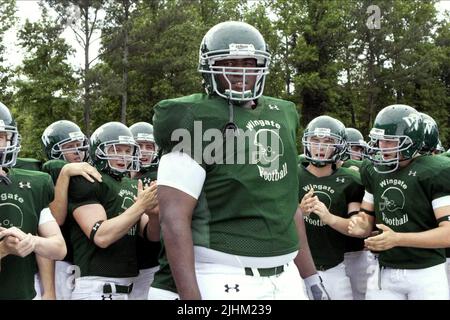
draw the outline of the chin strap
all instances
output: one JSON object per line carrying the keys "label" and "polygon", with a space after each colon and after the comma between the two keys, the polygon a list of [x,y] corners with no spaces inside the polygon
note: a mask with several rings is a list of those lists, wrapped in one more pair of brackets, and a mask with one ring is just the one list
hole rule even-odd
{"label": "chin strap", "polygon": [[236,132],[238,128],[236,124],[234,122],[234,112],[233,105],[231,101],[232,100],[228,100],[229,112],[229,122],[226,124],[225,125],[222,131],[225,138],[229,135],[232,134],[236,133]]}
{"label": "chin strap", "polygon": [[0,183],[5,183],[3,184],[7,185],[11,184],[11,180],[8,176],[4,175],[0,175]]}

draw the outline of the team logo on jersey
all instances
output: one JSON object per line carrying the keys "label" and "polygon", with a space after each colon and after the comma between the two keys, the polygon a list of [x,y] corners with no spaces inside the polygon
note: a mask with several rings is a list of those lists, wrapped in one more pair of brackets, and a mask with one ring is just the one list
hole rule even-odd
{"label": "team logo on jersey", "polygon": [[278,181],[285,177],[287,173],[287,163],[280,164],[280,159],[284,154],[284,145],[277,129],[259,129],[256,133],[253,140],[256,151],[253,156],[259,171],[260,177],[267,181]]}
{"label": "team logo on jersey", "polygon": [[239,286],[239,284],[236,284],[232,287],[231,287],[227,284],[224,285],[225,289],[225,292],[228,293],[229,293],[230,290],[235,290],[235,292],[239,292],[240,291]]}
{"label": "team logo on jersey", "polygon": [[395,187],[389,187],[382,193],[380,202],[379,203],[379,209],[381,212],[386,211],[391,212],[391,213],[404,208],[405,202],[405,197],[403,193],[399,188]]}
{"label": "team logo on jersey", "polygon": [[29,181],[25,183],[21,181],[17,184],[20,186],[18,187],[22,189],[26,188],[31,189],[31,182],[29,182]]}
{"label": "team logo on jersey", "polygon": [[337,177],[336,180],[336,182],[345,183],[345,178],[341,178]]}
{"label": "team logo on jersey", "polygon": [[23,213],[20,207],[14,204],[10,203],[3,203],[1,204],[0,205],[0,227],[6,228],[15,227],[21,229],[23,225]]}
{"label": "team logo on jersey", "polygon": [[273,104],[269,104],[268,106],[270,110],[278,110],[279,111],[280,110],[278,106]]}
{"label": "team logo on jersey", "polygon": [[418,130],[421,119],[420,115],[418,114],[412,113],[407,116],[408,117],[403,117],[403,119],[409,127],[414,128],[414,130]]}

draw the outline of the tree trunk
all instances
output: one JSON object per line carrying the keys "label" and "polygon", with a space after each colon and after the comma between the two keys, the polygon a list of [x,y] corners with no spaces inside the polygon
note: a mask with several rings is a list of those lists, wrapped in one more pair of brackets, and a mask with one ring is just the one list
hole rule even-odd
{"label": "tree trunk", "polygon": [[89,23],[89,4],[86,0],[84,8],[84,22],[85,44],[84,52],[85,54],[85,66],[83,74],[84,74],[84,128],[85,132],[84,133],[88,136],[90,136],[90,114],[91,110],[90,91],[90,84],[88,79],[89,69],[89,30],[90,32]]}
{"label": "tree trunk", "polygon": [[121,122],[126,124],[127,103],[128,101],[128,57],[129,53],[128,42],[128,27],[129,9],[130,3],[129,5],[129,0],[123,0],[124,13],[123,32],[124,33],[123,38],[123,79],[122,92],[121,115]]}

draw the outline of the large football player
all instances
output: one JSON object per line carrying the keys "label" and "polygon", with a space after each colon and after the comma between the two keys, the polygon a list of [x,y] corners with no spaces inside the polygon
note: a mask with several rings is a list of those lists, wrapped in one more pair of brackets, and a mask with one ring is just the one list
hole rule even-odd
{"label": "large football player", "polygon": [[[298,204],[298,194],[296,138],[298,115],[294,103],[262,95],[271,57],[266,43],[258,30],[243,22],[228,21],[216,25],[207,32],[200,45],[199,70],[203,76],[206,92],[159,102],[155,107],[154,125],[156,142],[162,151],[158,172],[158,196],[161,226],[167,256],[180,299],[306,299],[302,282],[293,260],[298,255],[299,243],[294,217]],[[232,144],[241,137],[248,137],[240,145]]]}
{"label": "large football player", "polygon": [[326,116],[319,116],[311,121],[307,126],[303,134],[302,142],[305,156],[310,163],[306,165],[299,164],[299,196],[301,200],[300,207],[303,213],[308,241],[316,267],[332,300],[353,300],[352,290],[350,280],[346,275],[344,263],[344,255],[346,248],[346,236],[348,231],[349,216],[358,212],[364,191],[357,173],[353,170],[345,168],[336,168],[336,164],[346,151],[346,136],[345,127],[339,120]]}
{"label": "large football player", "polygon": [[[73,249],[74,263],[80,268],[81,276],[75,280],[75,285],[72,295],[72,299],[105,300],[128,299],[133,288],[133,280],[138,274],[138,269],[136,253],[136,237],[141,236],[151,239],[155,238],[154,231],[159,235],[158,216],[150,211],[157,205],[156,196],[156,184],[144,187],[141,181],[130,180],[129,172],[139,170],[139,147],[134,140],[131,131],[124,124],[117,122],[109,122],[97,128],[90,138],[90,157],[93,164],[102,175],[102,183],[97,182],[92,183],[80,176],[72,177],[70,181],[69,194],[69,217],[75,221],[70,224]],[[144,213],[149,215],[147,226],[145,230],[141,230],[138,226]]]}
{"label": "large football player", "polygon": [[49,175],[41,172],[12,168],[15,164],[20,147],[19,142],[19,134],[14,120],[8,108],[0,102],[0,238],[0,299],[27,299],[40,298],[35,289],[36,257],[59,260],[66,255],[66,247],[61,232],[49,208],[49,204],[53,199],[53,184]]}
{"label": "large football player", "polygon": [[[349,232],[355,236],[370,237],[364,241],[369,250],[380,251],[379,258],[380,271],[377,288],[368,287],[366,299],[449,299],[446,271],[444,248],[450,246],[450,187],[448,183],[450,175],[450,166],[441,157],[419,156],[424,143],[424,125],[421,115],[413,108],[406,105],[390,105],[381,110],[376,117],[370,133],[371,142],[369,146],[370,162],[364,163],[360,170],[361,178],[366,190],[360,213],[352,217],[349,226]],[[381,233],[374,236],[370,236],[375,225]]]}
{"label": "large football player", "polygon": [[[70,243],[70,220],[66,219],[67,215],[68,197],[68,190],[70,177],[79,175],[83,176],[93,184],[94,180],[101,181],[101,175],[96,169],[87,163],[89,145],[88,140],[77,124],[67,120],[60,120],[49,125],[42,134],[41,139],[45,153],[48,159],[42,166],[42,170],[50,175],[55,185],[55,197],[50,206],[53,214],[60,227],[67,245],[67,254],[62,261],[57,261],[55,265],[47,266],[48,274],[52,276],[54,280],[55,296],[56,300],[70,300],[73,287],[73,279],[76,272],[76,268],[73,264],[73,256],[72,247]],[[47,294],[46,290],[50,285],[45,282],[49,282],[48,275],[44,278],[40,271],[42,285],[44,294]],[[51,262],[45,262],[46,266]],[[45,264],[41,261],[40,265]]]}
{"label": "large football player", "polygon": [[[159,232],[155,232],[155,239],[149,239],[142,237],[137,237],[137,257],[139,274],[134,281],[133,289],[129,299],[138,300],[146,300],[148,297],[148,292],[153,281],[155,272],[159,269],[158,256],[161,249],[160,237]],[[131,172],[132,179],[141,179],[144,185],[148,185],[157,179],[158,160],[157,155],[158,149],[154,139],[153,128],[151,124],[144,122],[139,122],[134,124],[129,128],[136,142],[139,146],[141,151],[139,159],[140,163],[140,170],[137,172]],[[144,215],[141,220],[141,228],[145,229],[149,219]]]}

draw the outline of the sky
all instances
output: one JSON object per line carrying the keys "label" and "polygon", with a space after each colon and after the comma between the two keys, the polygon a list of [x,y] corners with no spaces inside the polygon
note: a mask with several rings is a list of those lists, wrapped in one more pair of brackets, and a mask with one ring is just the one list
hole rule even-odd
{"label": "sky", "polygon": [[[26,54],[20,47],[16,45],[17,38],[16,37],[16,33],[25,22],[27,18],[32,22],[39,20],[41,12],[38,4],[39,0],[17,0],[17,10],[16,14],[19,20],[17,25],[6,33],[5,38],[5,44],[7,48],[7,52],[6,63],[11,66],[18,66],[21,62]],[[82,48],[77,42],[71,29],[68,26],[62,35],[66,39],[67,43],[73,47],[76,51],[73,56],[69,57],[69,61],[74,67],[78,68],[84,65],[84,53]],[[95,40],[91,43],[90,54],[91,59],[97,56],[100,46],[99,33],[95,34],[91,37]],[[440,14],[441,19],[446,10],[450,11],[450,0],[439,1],[436,6]]]}

